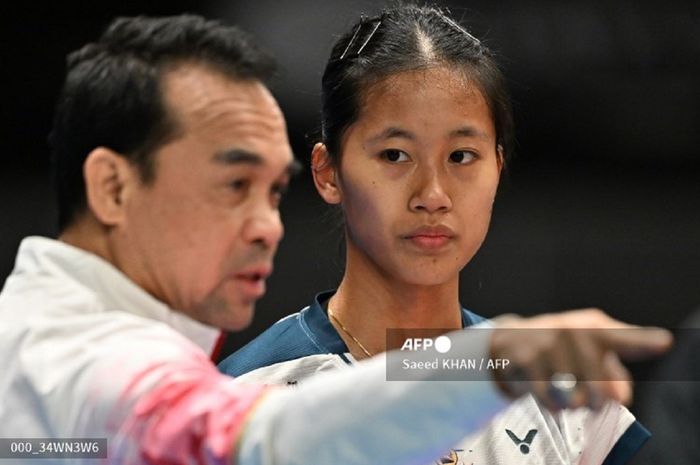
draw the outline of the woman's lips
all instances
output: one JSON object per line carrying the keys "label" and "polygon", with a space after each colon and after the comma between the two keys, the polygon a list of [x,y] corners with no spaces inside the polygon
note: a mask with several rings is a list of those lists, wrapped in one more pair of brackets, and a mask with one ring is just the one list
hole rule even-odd
{"label": "woman's lips", "polygon": [[432,250],[437,250],[444,247],[455,238],[455,233],[449,227],[442,225],[438,225],[436,226],[422,226],[411,231],[403,236],[405,239],[409,240],[412,244],[421,249]]}
{"label": "woman's lips", "polygon": [[450,237],[442,236],[416,235],[409,238],[413,244],[421,248],[430,249],[439,249],[445,246],[451,239]]}

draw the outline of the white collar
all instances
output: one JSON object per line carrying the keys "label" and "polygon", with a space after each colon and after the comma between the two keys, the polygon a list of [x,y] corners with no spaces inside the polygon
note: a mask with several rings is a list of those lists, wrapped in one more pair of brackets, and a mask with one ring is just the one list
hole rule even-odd
{"label": "white collar", "polygon": [[20,245],[14,272],[43,273],[47,271],[63,275],[94,291],[105,304],[108,310],[122,311],[162,322],[173,328],[203,349],[206,353],[210,354],[220,335],[220,330],[199,322],[182,313],[172,309],[146,292],[110,263],[100,257],[85,250],[57,240],[36,236],[25,238]]}

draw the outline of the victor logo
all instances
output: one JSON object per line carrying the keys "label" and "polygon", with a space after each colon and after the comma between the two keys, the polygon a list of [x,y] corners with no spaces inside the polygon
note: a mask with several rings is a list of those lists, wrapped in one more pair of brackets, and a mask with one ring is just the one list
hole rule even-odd
{"label": "victor logo", "polygon": [[506,428],[506,432],[513,442],[518,446],[521,453],[525,455],[529,454],[532,442],[538,431],[535,429],[529,430],[524,439],[519,438],[510,430]]}

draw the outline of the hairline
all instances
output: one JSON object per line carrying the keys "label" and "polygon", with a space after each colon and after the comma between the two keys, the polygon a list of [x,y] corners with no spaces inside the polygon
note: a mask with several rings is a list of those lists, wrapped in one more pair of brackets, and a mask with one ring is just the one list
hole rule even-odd
{"label": "hairline", "polygon": [[144,163],[138,163],[138,157],[128,160],[136,166],[141,182],[145,185],[150,185],[156,180],[158,159],[157,152],[166,145],[184,136],[186,128],[179,110],[175,107],[175,103],[167,91],[166,82],[179,72],[191,66],[208,73],[214,74],[234,82],[244,82],[259,83],[267,87],[265,79],[259,76],[247,76],[236,72],[230,67],[211,59],[204,57],[184,56],[163,59],[159,62],[153,64],[156,74],[156,81],[158,94],[157,98],[163,113],[163,120],[159,122],[165,126],[165,132],[154,145],[145,147],[145,153],[138,149],[135,154],[141,152]]}

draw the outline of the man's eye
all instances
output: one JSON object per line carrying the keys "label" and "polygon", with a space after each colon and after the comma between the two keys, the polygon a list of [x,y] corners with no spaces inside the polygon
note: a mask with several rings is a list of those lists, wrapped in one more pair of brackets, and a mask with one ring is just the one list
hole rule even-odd
{"label": "man's eye", "polygon": [[286,193],[289,185],[285,184],[274,185],[271,191],[271,196],[273,201],[273,205],[278,206]]}
{"label": "man's eye", "polygon": [[450,162],[458,164],[467,164],[471,162],[477,158],[476,154],[474,152],[463,150],[455,151],[450,154],[449,159]]}
{"label": "man's eye", "polygon": [[380,156],[384,159],[392,163],[400,163],[409,161],[410,159],[407,154],[403,151],[395,149],[388,149],[383,151],[382,151]]}

